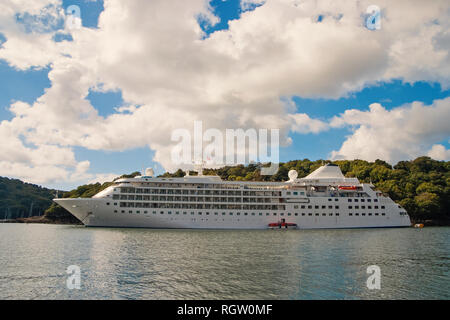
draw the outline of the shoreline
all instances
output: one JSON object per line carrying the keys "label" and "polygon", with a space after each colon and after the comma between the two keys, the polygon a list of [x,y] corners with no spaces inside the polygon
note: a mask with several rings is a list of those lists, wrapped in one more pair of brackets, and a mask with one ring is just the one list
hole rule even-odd
{"label": "shoreline", "polygon": [[[44,216],[35,216],[37,217],[21,218],[4,220],[0,220],[0,223],[36,223],[45,224],[68,225],[82,225],[82,223],[78,221],[78,222],[71,220],[73,219],[64,220],[66,219],[58,220],[53,220],[49,219]],[[433,220],[430,219],[426,220],[411,220],[411,228],[416,224],[422,224],[426,227],[446,227],[450,226],[450,220]]]}
{"label": "shoreline", "polygon": [[82,223],[71,220],[63,220],[65,219],[59,220],[53,220],[49,219],[44,216],[35,216],[37,217],[21,218],[12,219],[4,220],[0,220],[0,223],[34,223],[47,224],[68,225],[82,225]]}

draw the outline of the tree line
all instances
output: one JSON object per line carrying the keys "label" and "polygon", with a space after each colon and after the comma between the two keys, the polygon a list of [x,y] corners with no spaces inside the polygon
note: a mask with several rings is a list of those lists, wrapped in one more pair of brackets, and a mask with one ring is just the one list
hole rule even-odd
{"label": "tree line", "polygon": [[43,215],[45,211],[52,203],[52,199],[56,193],[56,190],[41,187],[37,185],[23,182],[17,179],[11,179],[4,177],[0,177],[0,219],[12,219]]}
{"label": "tree line", "polygon": [[[419,222],[431,220],[440,224],[450,224],[450,216],[449,212],[450,202],[450,162],[434,160],[428,157],[420,157],[410,161],[401,161],[393,166],[382,160],[371,162],[360,160],[340,160],[336,161],[324,160],[311,161],[307,159],[295,160],[280,164],[277,173],[271,176],[264,176],[260,175],[261,164],[256,164],[229,166],[216,169],[203,169],[203,175],[219,175],[223,180],[236,181],[287,181],[289,170],[296,169],[299,178],[304,177],[326,163],[333,163],[338,165],[346,177],[357,177],[361,182],[374,184],[376,188],[387,194],[406,209],[414,222]],[[14,180],[14,186],[5,187],[4,178],[0,182],[0,211],[5,208],[5,204],[18,212],[29,210],[30,206],[30,199],[35,199],[35,208],[47,208],[44,215],[48,220],[67,222],[77,222],[79,221],[64,209],[51,201],[55,190],[50,190],[45,188],[29,190],[30,185]],[[112,182],[82,185],[73,190],[63,193],[62,197],[74,198],[79,197],[91,197],[112,184]],[[180,169],[172,173],[166,172],[160,177],[182,177],[187,173]],[[138,171],[115,179],[140,175]],[[189,175],[197,175],[192,170]]]}

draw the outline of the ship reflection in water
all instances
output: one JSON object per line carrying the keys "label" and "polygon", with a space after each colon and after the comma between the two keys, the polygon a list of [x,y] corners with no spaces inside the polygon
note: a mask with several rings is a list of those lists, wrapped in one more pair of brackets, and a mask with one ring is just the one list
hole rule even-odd
{"label": "ship reflection in water", "polygon": [[[256,230],[252,231],[172,230],[90,228],[72,226],[0,224],[0,299],[367,299],[450,299],[450,252],[450,228],[342,230]],[[66,285],[67,275],[66,270],[69,265],[78,265],[81,271],[81,289],[69,290]],[[381,290],[367,289],[367,266],[378,265],[381,271]]]}

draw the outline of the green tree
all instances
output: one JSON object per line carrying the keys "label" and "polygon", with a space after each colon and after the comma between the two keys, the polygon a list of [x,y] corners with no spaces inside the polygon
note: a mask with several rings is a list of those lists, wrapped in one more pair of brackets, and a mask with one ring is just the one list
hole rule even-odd
{"label": "green tree", "polygon": [[[385,161],[378,159],[374,162],[370,162],[362,160],[339,160],[333,162],[339,166],[346,177],[356,177],[363,182],[372,181],[377,188],[386,193],[406,209],[413,220],[421,220],[434,219],[450,223],[450,161],[439,161],[426,157],[420,157],[411,161],[401,161],[392,167]],[[75,219],[66,210],[51,202],[56,191],[25,183],[18,180],[0,177],[0,218],[9,212],[14,217],[26,216],[33,202],[33,215],[46,209],[46,217],[59,221],[66,219]],[[216,169],[204,169],[204,175],[219,175],[223,180],[246,181],[288,181],[288,172],[292,169],[297,170],[299,179],[306,176],[330,160],[315,160],[304,159],[280,163],[278,171],[273,176],[262,176],[260,171],[262,167],[271,165],[270,163],[229,166]],[[62,195],[64,197],[91,197],[109,186],[113,182],[83,185]],[[173,173],[165,172],[162,177],[182,177],[186,174],[183,170],[179,169]],[[137,171],[117,178],[131,178],[141,174]],[[197,172],[190,171],[190,175],[197,175]]]}
{"label": "green tree", "polygon": [[421,195],[419,194],[425,193],[429,193],[440,194],[442,191],[442,189],[438,186],[430,182],[423,182],[418,186],[416,190],[416,194]]}
{"label": "green tree", "polygon": [[432,218],[437,217],[440,210],[440,205],[439,196],[433,193],[425,192],[415,197],[415,203],[418,209],[416,210],[418,218]]}

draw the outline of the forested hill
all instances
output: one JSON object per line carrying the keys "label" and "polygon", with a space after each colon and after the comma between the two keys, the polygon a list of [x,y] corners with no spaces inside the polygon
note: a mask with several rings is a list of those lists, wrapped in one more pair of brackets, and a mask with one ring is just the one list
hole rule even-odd
{"label": "forested hill", "polygon": [[0,177],[0,219],[12,219],[24,217],[43,215],[45,211],[51,204],[52,200],[55,196],[56,190],[44,188],[33,184],[25,183],[17,179],[12,179]]}
{"label": "forested hill", "polygon": [[[402,205],[408,212],[414,222],[424,222],[428,220],[432,223],[450,225],[450,161],[437,161],[427,157],[420,157],[411,161],[402,161],[393,166],[381,160],[370,162],[359,160],[341,160],[331,162],[338,165],[346,177],[356,177],[363,182],[371,182],[380,190],[389,194],[392,199]],[[304,177],[322,165],[332,161],[324,160],[312,161],[305,159],[281,163],[277,173],[272,176],[260,176],[260,165],[255,164],[232,166],[228,166],[218,169],[204,169],[203,174],[208,175],[219,175],[223,180],[248,181],[285,181],[289,170],[293,169],[297,170],[299,178]],[[16,207],[16,212],[28,212],[31,203],[30,198],[37,199],[35,195],[42,191],[42,198],[48,202],[40,202],[40,208],[46,203],[48,208],[45,213],[45,218],[50,221],[71,223],[78,221],[61,207],[53,203],[48,207],[55,191],[23,183],[19,181],[2,178],[0,181],[6,180],[22,186],[20,187],[10,187],[6,190],[0,183],[0,209],[6,200],[10,208]],[[64,193],[63,197],[91,197],[111,184],[111,183],[83,185],[69,192]],[[163,177],[181,177],[185,175],[185,171],[179,170],[174,173],[164,173]],[[132,177],[141,173],[135,172],[121,177]],[[34,213],[38,205],[37,200],[32,208]],[[190,171],[191,176],[197,174]]]}

